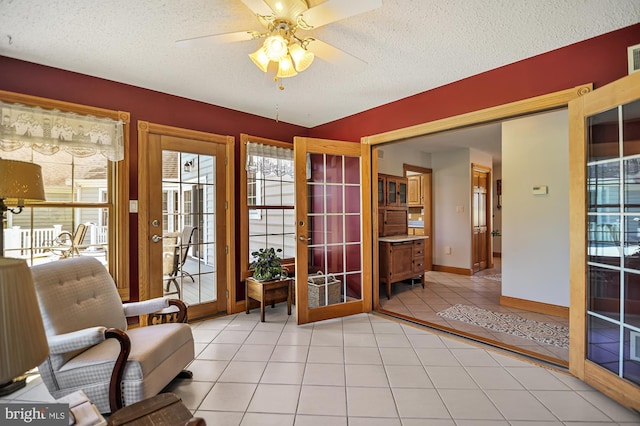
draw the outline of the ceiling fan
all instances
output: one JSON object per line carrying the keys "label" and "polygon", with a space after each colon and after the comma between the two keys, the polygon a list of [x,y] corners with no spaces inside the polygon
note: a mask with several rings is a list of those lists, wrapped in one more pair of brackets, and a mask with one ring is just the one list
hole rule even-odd
{"label": "ceiling fan", "polygon": [[265,38],[262,46],[248,57],[264,72],[275,68],[276,80],[294,76],[308,68],[315,56],[339,65],[349,67],[365,62],[350,54],[310,36],[305,36],[300,33],[343,19],[375,9],[382,5],[382,0],[328,0],[310,8],[306,0],[241,0],[256,16],[266,30],[262,31],[248,30],[229,33],[215,34],[180,40],[175,43],[184,46],[200,46],[215,43],[237,42]]}

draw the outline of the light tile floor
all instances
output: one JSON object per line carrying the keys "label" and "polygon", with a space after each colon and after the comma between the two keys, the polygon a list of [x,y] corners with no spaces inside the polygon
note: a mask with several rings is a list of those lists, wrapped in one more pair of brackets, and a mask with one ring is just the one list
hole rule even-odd
{"label": "light tile floor", "polygon": [[[193,380],[176,380],[166,389],[178,394],[192,411],[213,426],[235,425],[358,426],[418,425],[463,426],[640,425],[640,415],[621,406],[577,379],[559,370],[543,368],[496,349],[377,315],[364,314],[301,326],[296,325],[294,316],[286,316],[286,304],[278,304],[275,309],[267,308],[266,323],[260,323],[258,308],[248,314],[241,313],[193,324],[197,357],[190,367],[194,374]],[[35,377],[27,388],[1,401],[42,401],[51,399],[40,379]]]}
{"label": "light tile floor", "polygon": [[426,273],[426,284],[424,289],[418,284],[411,285],[408,281],[393,284],[391,299],[386,299],[386,295],[380,294],[381,309],[415,318],[419,320],[457,330],[480,337],[542,355],[548,358],[552,358],[568,364],[569,354],[568,348],[563,348],[492,330],[459,321],[442,318],[437,313],[456,304],[469,305],[496,312],[504,313],[555,325],[569,326],[569,319],[546,315],[500,305],[501,282],[486,278],[486,276],[501,273],[501,258],[494,258],[494,268],[484,270],[471,276],[431,271]]}

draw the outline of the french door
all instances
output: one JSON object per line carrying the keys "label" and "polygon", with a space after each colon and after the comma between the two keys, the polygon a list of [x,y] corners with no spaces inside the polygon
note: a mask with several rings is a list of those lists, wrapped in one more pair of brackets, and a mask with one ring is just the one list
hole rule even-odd
{"label": "french door", "polygon": [[141,264],[145,266],[149,284],[140,286],[140,299],[164,296],[181,299],[187,304],[190,319],[197,318],[228,311],[228,292],[233,275],[231,265],[229,213],[229,196],[228,185],[233,176],[228,167],[228,152],[233,153],[233,138],[156,125],[148,125],[149,130],[144,136],[146,143],[141,142],[147,166],[141,176],[145,181],[145,202],[140,203],[140,221],[146,225],[140,235],[141,247]]}
{"label": "french door", "polygon": [[570,195],[571,237],[570,369],[573,374],[626,406],[640,411],[640,73],[635,73],[569,102],[570,132],[570,174],[572,178]]}
{"label": "french door", "polygon": [[296,312],[298,324],[306,323],[370,311],[372,306],[371,245],[372,233],[370,217],[371,205],[371,195],[370,180],[366,178],[370,168],[367,156],[368,146],[356,143],[298,137],[294,141],[296,204]]}

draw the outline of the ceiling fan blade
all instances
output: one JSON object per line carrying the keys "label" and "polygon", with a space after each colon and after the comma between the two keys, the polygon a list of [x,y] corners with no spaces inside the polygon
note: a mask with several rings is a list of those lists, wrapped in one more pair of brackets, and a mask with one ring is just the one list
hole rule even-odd
{"label": "ceiling fan blade", "polygon": [[265,16],[272,15],[273,11],[267,3],[263,0],[240,0],[255,14]]}
{"label": "ceiling fan blade", "polygon": [[315,28],[343,19],[372,10],[376,9],[382,6],[382,0],[327,0],[327,1],[309,9],[301,14],[301,19],[310,27]]}
{"label": "ceiling fan blade", "polygon": [[183,47],[197,48],[200,47],[207,47],[214,44],[218,44],[250,40],[261,37],[261,33],[248,30],[246,31],[218,34],[204,36],[186,39],[176,41],[176,45]]}
{"label": "ceiling fan blade", "polygon": [[342,68],[349,69],[352,71],[356,71],[365,67],[368,63],[350,54],[331,45],[316,39],[312,39],[314,40],[309,42],[308,49],[318,57],[326,61],[336,65]]}

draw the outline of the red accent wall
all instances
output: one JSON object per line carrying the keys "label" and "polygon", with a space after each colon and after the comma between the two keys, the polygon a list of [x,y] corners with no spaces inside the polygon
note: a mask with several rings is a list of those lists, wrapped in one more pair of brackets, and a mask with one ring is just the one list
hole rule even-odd
{"label": "red accent wall", "polygon": [[352,116],[312,128],[309,137],[336,139],[357,142],[363,137],[495,106],[574,87],[582,84],[591,83],[597,88],[627,75],[627,47],[640,43],[640,23],[628,27],[495,69],[359,113]]}

